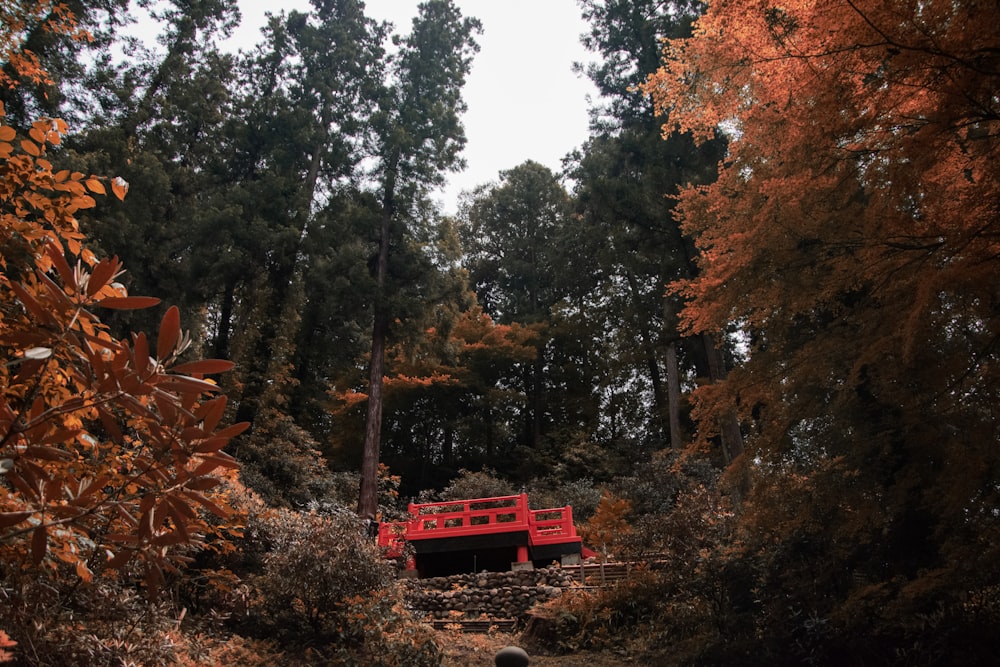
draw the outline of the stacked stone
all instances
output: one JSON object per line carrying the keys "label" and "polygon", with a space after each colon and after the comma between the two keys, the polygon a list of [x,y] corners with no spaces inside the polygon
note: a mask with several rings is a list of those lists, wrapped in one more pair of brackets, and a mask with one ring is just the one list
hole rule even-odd
{"label": "stacked stone", "polygon": [[519,618],[536,604],[550,600],[562,594],[564,589],[574,584],[571,573],[558,568],[541,569],[505,572],[485,572],[474,574],[464,574],[408,581],[407,603],[417,614],[438,619],[461,618],[478,618],[484,615],[491,618]]}

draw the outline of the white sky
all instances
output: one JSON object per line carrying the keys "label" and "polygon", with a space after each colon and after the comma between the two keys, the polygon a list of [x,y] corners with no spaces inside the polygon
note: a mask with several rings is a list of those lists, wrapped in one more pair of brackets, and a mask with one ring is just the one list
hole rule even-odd
{"label": "white sky", "polygon": [[[587,29],[575,0],[455,0],[463,15],[476,17],[483,23],[483,32],[477,39],[480,47],[463,95],[469,109],[462,118],[468,141],[463,154],[468,165],[464,173],[452,174],[441,198],[446,212],[455,213],[459,192],[496,179],[499,171],[511,168],[531,158],[558,173],[562,157],[585,141],[588,135],[588,95],[597,95],[590,81],[571,72],[573,61],[587,62],[595,58],[580,45],[579,37]],[[269,2],[258,0],[239,0],[244,20],[233,42],[247,48],[258,42],[266,11],[292,10],[309,11],[308,0]],[[365,0],[368,16],[392,22],[399,33],[408,33],[420,0]]]}

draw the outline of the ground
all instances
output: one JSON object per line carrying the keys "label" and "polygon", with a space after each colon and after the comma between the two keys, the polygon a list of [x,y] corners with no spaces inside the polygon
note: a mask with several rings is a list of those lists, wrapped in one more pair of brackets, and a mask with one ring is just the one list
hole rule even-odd
{"label": "ground", "polygon": [[[445,649],[445,658],[442,667],[494,667],[494,655],[505,646],[519,645],[517,634],[498,633],[484,634],[465,634],[455,631],[441,630],[438,644]],[[530,658],[529,667],[617,667],[621,665],[630,665],[636,667],[654,667],[651,663],[612,653],[597,653],[587,651],[559,656],[546,656],[528,651]]]}

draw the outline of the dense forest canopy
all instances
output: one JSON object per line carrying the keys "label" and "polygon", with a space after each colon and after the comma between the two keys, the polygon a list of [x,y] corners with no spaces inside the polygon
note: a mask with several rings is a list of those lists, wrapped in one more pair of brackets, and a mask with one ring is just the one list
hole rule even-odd
{"label": "dense forest canopy", "polygon": [[[312,0],[309,11],[272,12],[256,46],[234,54],[218,46],[240,18],[232,1],[157,3],[160,49],[148,49],[127,35],[129,0],[17,0],[0,8],[0,348],[0,592],[0,662],[11,635],[25,664],[46,664],[43,647],[66,649],[74,612],[140,608],[134,590],[166,587],[198,617],[210,608],[233,616],[226,631],[266,657],[277,641],[336,648],[342,665],[383,649],[405,664],[436,664],[437,648],[400,614],[385,565],[356,532],[356,518],[399,515],[407,500],[498,495],[525,488],[538,505],[572,504],[582,532],[619,557],[656,555],[665,566],[630,589],[566,601],[554,645],[605,648],[644,635],[667,664],[972,664],[995,652],[1000,614],[1000,358],[1000,8],[991,0],[714,0],[578,0],[593,61],[577,66],[597,86],[589,138],[565,158],[561,173],[527,159],[466,194],[455,216],[439,211],[430,194],[462,164],[464,88],[482,26],[447,0],[424,1],[410,25],[393,27],[369,17],[361,0]],[[93,619],[91,655],[110,655],[110,628]],[[364,564],[352,580],[319,565],[311,546],[332,563]],[[148,636],[167,637],[165,615],[147,611]],[[316,582],[314,604],[294,596],[303,581]],[[242,613],[228,592],[246,586]]]}

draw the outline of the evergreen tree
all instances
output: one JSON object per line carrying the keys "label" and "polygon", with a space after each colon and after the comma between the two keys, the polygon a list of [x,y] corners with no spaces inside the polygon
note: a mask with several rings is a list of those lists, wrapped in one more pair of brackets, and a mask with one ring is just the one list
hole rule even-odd
{"label": "evergreen tree", "polygon": [[365,123],[372,110],[382,73],[386,27],[365,16],[363,3],[353,0],[314,0],[312,13],[294,12],[270,19],[265,42],[246,61],[247,74],[233,131],[240,200],[236,204],[244,215],[239,236],[242,257],[248,264],[227,281],[236,291],[222,295],[229,317],[219,322],[217,346],[229,346],[240,365],[241,392],[237,414],[251,423],[263,409],[286,408],[293,387],[295,343],[306,298],[303,278],[311,261],[305,250],[324,251],[313,242],[307,243],[320,210],[328,226],[332,200],[357,177],[356,170],[369,129]]}
{"label": "evergreen tree", "polygon": [[563,299],[565,293],[566,245],[559,240],[569,223],[570,199],[556,176],[547,168],[533,161],[529,161],[501,173],[499,183],[481,186],[471,195],[462,212],[464,223],[461,232],[471,282],[485,310],[498,322],[505,324],[519,323],[533,326],[539,334],[534,360],[523,365],[518,384],[525,399],[520,413],[523,422],[517,444],[535,451],[551,423],[546,373],[553,342],[548,330],[557,304]]}
{"label": "evergreen tree", "polygon": [[391,259],[408,244],[413,224],[421,219],[422,203],[433,188],[441,184],[446,173],[460,166],[460,152],[466,140],[459,118],[465,107],[460,94],[477,48],[473,35],[481,28],[477,20],[463,17],[450,0],[429,0],[421,4],[409,35],[403,38],[381,97],[379,110],[373,120],[374,156],[377,160],[374,177],[379,185],[377,194],[380,216],[377,251],[372,268],[376,286],[369,366],[368,398],[358,511],[361,516],[374,516],[376,511],[376,486],[381,436],[382,408],[382,385],[390,323],[394,317],[392,298],[398,284],[394,277],[399,265]]}
{"label": "evergreen tree", "polygon": [[[589,272],[596,306],[606,319],[599,329],[617,334],[605,342],[616,350],[609,355],[621,361],[604,393],[624,397],[627,388],[647,387],[649,409],[633,410],[633,414],[652,418],[632,424],[641,444],[679,446],[683,440],[681,386],[697,376],[714,379],[725,370],[713,338],[680,336],[676,316],[683,304],[665,293],[668,283],[694,274],[696,251],[673,219],[673,195],[685,184],[710,182],[726,147],[722,140],[696,146],[689,136],[673,133],[664,142],[660,132],[664,119],[638,87],[659,64],[662,38],[688,36],[692,22],[703,9],[703,3],[680,0],[664,3],[656,1],[582,0],[583,16],[592,25],[583,42],[602,59],[587,66],[579,65],[600,91],[603,104],[592,109],[592,137],[572,158],[570,166],[581,222],[591,239],[597,269]],[[725,431],[724,456],[728,461],[742,450],[739,429]],[[627,417],[623,410],[611,410],[620,417]]]}

